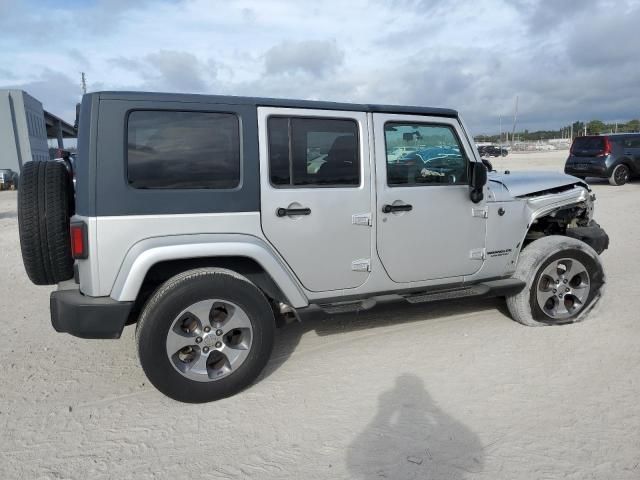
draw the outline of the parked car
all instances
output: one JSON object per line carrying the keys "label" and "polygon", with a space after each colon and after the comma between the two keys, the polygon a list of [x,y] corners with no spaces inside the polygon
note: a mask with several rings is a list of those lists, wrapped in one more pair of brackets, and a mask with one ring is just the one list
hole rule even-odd
{"label": "parked car", "polygon": [[19,174],[10,169],[0,169],[0,190],[14,190],[18,188],[19,178]]}
{"label": "parked car", "polygon": [[479,152],[482,157],[486,156],[490,156],[495,157],[503,156],[503,157],[508,155],[508,151],[506,148],[493,146],[492,144],[488,146],[481,146],[477,148]]}
{"label": "parked car", "polygon": [[388,154],[388,159],[391,161],[399,161],[404,157],[416,151],[418,147],[412,146],[400,146],[389,149]]}
{"label": "parked car", "polygon": [[412,152],[406,154],[398,160],[389,160],[388,171],[389,184],[395,183],[395,180],[398,175],[401,182],[405,181],[406,177],[406,169],[411,166],[415,172],[415,183],[456,183],[456,179],[466,176],[466,169],[464,163],[460,159],[462,154],[458,148],[447,146],[445,147],[425,147],[419,148]]}
{"label": "parked car", "polygon": [[[277,320],[303,320],[318,310],[331,314],[361,311],[386,300],[419,303],[478,297],[505,297],[512,319],[528,326],[557,325],[581,321],[599,298],[605,278],[598,254],[608,247],[608,236],[593,220],[594,196],[584,181],[559,173],[488,174],[457,112],[449,109],[176,94],[101,92],[83,96],[73,214],[70,175],[62,162],[32,162],[25,164],[18,211],[23,262],[30,279],[37,285],[59,285],[49,299],[53,328],[83,338],[119,338],[126,324],[136,324],[136,344],[141,365],[152,384],[169,397],[186,402],[205,402],[235,394],[253,382],[267,363],[272,349]],[[439,145],[413,152],[417,158],[401,162],[387,146],[415,145],[417,139]],[[320,151],[324,157],[318,168],[308,168]]]}
{"label": "parked car", "polygon": [[631,133],[627,134],[617,134],[594,136],[584,136],[575,138],[571,147],[569,156],[566,161],[565,168],[565,173],[576,176],[583,179],[589,177],[607,178],[610,184],[616,186],[624,185],[631,177],[640,175],[640,133]]}

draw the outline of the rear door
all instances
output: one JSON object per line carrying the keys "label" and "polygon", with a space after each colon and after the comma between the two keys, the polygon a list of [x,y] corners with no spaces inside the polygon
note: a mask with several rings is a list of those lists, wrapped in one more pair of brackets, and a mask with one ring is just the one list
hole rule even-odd
{"label": "rear door", "polygon": [[[471,275],[481,268],[485,259],[486,209],[485,201],[475,204],[470,201],[468,183],[469,159],[474,159],[472,149],[457,119],[447,118],[384,114],[374,114],[375,157],[377,177],[377,241],[378,253],[389,276],[396,282],[411,282]],[[416,150],[398,159],[387,154],[395,149],[410,146]]]}
{"label": "rear door", "polygon": [[368,279],[371,250],[371,187],[367,116],[362,112],[351,112],[258,107],[261,178],[261,220],[264,233],[308,290],[317,292],[359,287]]}

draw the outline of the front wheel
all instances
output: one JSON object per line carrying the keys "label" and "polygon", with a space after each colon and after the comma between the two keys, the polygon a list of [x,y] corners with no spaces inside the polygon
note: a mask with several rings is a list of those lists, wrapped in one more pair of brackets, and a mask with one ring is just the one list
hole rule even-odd
{"label": "front wheel", "polygon": [[155,387],[170,398],[183,402],[202,403],[233,395],[254,381],[268,361],[273,346],[275,321],[271,306],[261,291],[245,278],[229,270],[210,268],[202,268],[184,272],[165,282],[148,301],[141,314],[136,333],[139,358],[146,375]]}
{"label": "front wheel", "polygon": [[603,268],[598,255],[590,246],[578,240],[562,236],[548,236],[535,241],[524,248],[520,255],[514,277],[524,281],[527,285],[522,291],[515,295],[507,297],[507,306],[514,320],[528,326],[558,325],[581,321],[599,298],[605,281]]}

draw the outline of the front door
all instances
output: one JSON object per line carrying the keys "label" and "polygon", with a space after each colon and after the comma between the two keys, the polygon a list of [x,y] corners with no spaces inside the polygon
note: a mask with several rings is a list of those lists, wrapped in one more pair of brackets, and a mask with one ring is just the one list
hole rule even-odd
{"label": "front door", "polygon": [[292,269],[306,289],[317,292],[359,287],[368,279],[371,253],[371,184],[367,118],[366,113],[259,107],[258,114],[261,178],[261,221],[264,234]]}
{"label": "front door", "polygon": [[377,176],[377,241],[378,253],[386,271],[394,282],[412,282],[470,275],[480,270],[484,260],[486,225],[484,201],[475,205],[469,198],[469,159],[473,159],[471,147],[456,118],[428,117],[385,114],[374,114],[375,157]]}

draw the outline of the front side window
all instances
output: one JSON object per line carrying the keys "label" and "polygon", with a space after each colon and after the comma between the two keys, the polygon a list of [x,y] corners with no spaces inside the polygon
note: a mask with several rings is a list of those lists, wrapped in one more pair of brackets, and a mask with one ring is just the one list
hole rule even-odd
{"label": "front side window", "polygon": [[450,125],[391,122],[385,124],[386,159],[387,171],[387,183],[391,186],[418,185],[466,184],[468,162],[454,129]]}
{"label": "front side window", "polygon": [[129,184],[134,188],[147,189],[233,189],[240,184],[240,151],[239,122],[236,115],[225,113],[167,111],[132,111],[128,117],[127,136],[127,168]]}
{"label": "front side window", "polygon": [[276,187],[283,188],[298,186],[315,187],[356,186],[360,184],[360,165],[357,123],[351,120],[292,117],[270,117],[268,121],[269,153],[269,172],[271,184]]}

